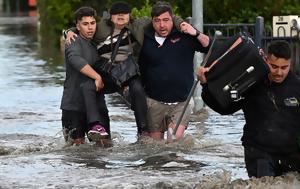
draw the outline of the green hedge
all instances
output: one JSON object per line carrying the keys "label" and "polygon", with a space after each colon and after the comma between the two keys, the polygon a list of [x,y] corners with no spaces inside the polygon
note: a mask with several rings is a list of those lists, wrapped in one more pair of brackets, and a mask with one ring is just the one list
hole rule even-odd
{"label": "green hedge", "polygon": [[[96,9],[98,13],[105,11],[105,6],[107,2],[102,0],[101,1],[95,0],[70,0],[66,1],[56,0],[37,0],[37,4],[39,15],[40,26],[39,29],[41,38],[41,43],[43,44],[53,43],[53,45],[58,46],[59,44],[59,39],[61,35],[62,30],[71,27],[75,25],[74,16],[74,11],[78,8],[82,6],[90,6]],[[50,42],[49,38],[53,38]]]}
{"label": "green hedge", "polygon": [[[300,15],[300,4],[298,0],[255,0],[251,1],[239,0],[203,0],[204,23],[254,23],[257,16],[261,16],[265,18],[265,23],[270,24],[272,20],[272,16],[279,15]],[[66,1],[56,0],[37,0],[40,19],[40,26],[41,36],[46,35],[52,35],[58,39],[61,33],[62,29],[70,27],[74,25],[73,18],[73,12],[82,5],[89,5],[96,9],[100,17],[104,10],[108,10],[112,3],[118,0],[70,0]],[[157,0],[126,0],[133,6],[133,15],[138,17],[148,15],[150,14],[151,6]],[[175,7],[177,15],[180,15],[184,18],[192,15],[192,0],[168,0]],[[54,40],[58,44],[59,40]]]}

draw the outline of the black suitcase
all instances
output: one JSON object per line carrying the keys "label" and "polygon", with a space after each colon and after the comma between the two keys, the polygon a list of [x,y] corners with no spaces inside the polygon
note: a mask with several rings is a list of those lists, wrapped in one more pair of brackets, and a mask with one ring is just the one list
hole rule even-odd
{"label": "black suitcase", "polygon": [[210,92],[222,107],[227,107],[234,101],[240,100],[247,91],[249,89],[258,81],[267,76],[269,72],[269,68],[266,62],[266,58],[263,50],[255,45],[251,37],[244,33],[239,33],[238,35],[231,37],[225,41],[216,40],[210,55],[207,60],[205,67],[210,67],[210,70],[206,74],[208,88]]}

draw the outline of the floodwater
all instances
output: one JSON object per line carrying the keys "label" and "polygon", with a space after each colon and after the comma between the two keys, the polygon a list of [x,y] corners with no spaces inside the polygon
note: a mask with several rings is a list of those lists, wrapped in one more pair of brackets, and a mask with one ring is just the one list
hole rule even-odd
{"label": "floodwater", "polygon": [[113,147],[102,148],[90,143],[79,146],[67,146],[62,137],[59,106],[62,93],[62,83],[64,79],[64,73],[63,58],[59,50],[54,50],[47,46],[38,45],[39,38],[37,34],[37,21],[35,17],[25,17],[0,17],[0,188],[265,188],[299,188],[299,174],[292,173],[283,177],[275,178],[249,179],[246,173],[243,160],[243,150],[240,139],[244,122],[242,113],[239,112],[232,116],[221,116],[206,108],[199,115],[193,115],[191,123],[183,140],[174,143],[168,144],[151,140],[136,142],[136,131],[133,113],[117,95],[106,96],[111,119]]}

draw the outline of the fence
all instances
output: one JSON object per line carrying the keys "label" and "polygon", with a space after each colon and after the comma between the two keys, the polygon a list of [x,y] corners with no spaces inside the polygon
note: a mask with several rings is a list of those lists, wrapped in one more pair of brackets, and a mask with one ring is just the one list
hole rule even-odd
{"label": "fence", "polygon": [[[299,76],[300,76],[300,37],[299,33],[300,33],[296,28],[289,28],[292,30],[297,30],[297,35],[295,36],[276,37],[272,36],[273,32],[271,27],[266,27],[264,24],[264,19],[261,17],[257,17],[255,23],[251,24],[205,24],[203,25],[204,31],[204,33],[210,35],[208,36],[213,36],[216,30],[217,30],[221,31],[223,35],[222,38],[225,39],[238,33],[239,32],[247,32],[251,35],[253,36],[255,43],[263,49],[266,50],[267,47],[270,42],[274,40],[284,40],[288,41],[291,47],[292,52],[291,69],[294,72]],[[280,30],[284,30],[284,28],[280,28]],[[284,33],[286,33],[285,30]]]}

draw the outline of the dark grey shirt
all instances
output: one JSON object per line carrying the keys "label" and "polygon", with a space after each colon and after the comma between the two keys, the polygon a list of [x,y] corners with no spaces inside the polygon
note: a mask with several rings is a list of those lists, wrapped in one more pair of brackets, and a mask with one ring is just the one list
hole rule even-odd
{"label": "dark grey shirt", "polygon": [[66,43],[65,52],[66,78],[64,83],[64,87],[62,99],[60,108],[64,110],[81,111],[81,112],[85,111],[85,105],[84,107],[82,92],[79,86],[89,78],[80,72],[80,71],[85,65],[89,64],[92,66],[96,61],[98,57],[96,47],[94,46],[88,41],[84,39],[78,35],[75,41],[68,45]]}

